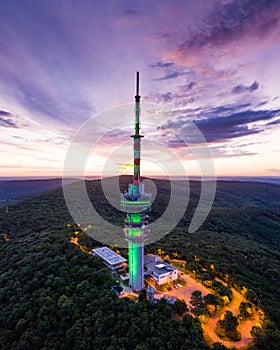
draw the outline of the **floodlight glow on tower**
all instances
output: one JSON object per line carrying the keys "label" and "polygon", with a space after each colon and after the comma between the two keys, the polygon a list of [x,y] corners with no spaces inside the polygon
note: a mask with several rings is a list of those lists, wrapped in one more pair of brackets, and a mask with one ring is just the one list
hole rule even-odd
{"label": "floodlight glow on tower", "polygon": [[132,183],[129,183],[128,192],[121,195],[121,204],[122,210],[126,212],[125,224],[125,228],[124,230],[126,239],[128,242],[129,266],[129,270],[130,286],[133,291],[138,291],[144,288],[144,243],[148,237],[148,219],[147,212],[150,208],[151,202],[151,194],[145,193],[144,186],[140,181],[141,140],[144,135],[140,135],[140,100],[141,96],[139,94],[139,72],[137,72],[136,79],[135,113],[135,132],[131,137],[133,138],[134,148],[134,171]]}

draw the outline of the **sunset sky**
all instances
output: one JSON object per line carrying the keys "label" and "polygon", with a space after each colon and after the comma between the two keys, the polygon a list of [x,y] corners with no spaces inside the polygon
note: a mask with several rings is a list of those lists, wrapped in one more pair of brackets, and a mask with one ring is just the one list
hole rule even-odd
{"label": "sunset sky", "polygon": [[[193,122],[204,136],[212,153],[217,175],[280,176],[280,0],[204,0],[174,1],[70,0],[0,0],[0,127],[1,153],[0,176],[61,176],[67,150],[77,131],[84,125],[90,125],[88,139],[80,142],[92,143],[104,135],[104,124],[112,133],[104,137],[93,151],[87,165],[87,175],[100,175],[110,152],[114,151],[110,160],[116,171],[120,171],[119,163],[132,161],[131,140],[132,124],[127,128],[114,127],[114,116],[119,106],[134,102],[135,86],[135,72],[140,71],[143,110],[141,115],[142,129],[146,140],[155,140],[166,152],[147,145],[143,142],[143,175],[161,174],[157,163],[173,163],[172,154],[182,160],[183,166],[189,175],[199,175],[199,168],[182,139],[191,141],[187,122]],[[160,112],[154,113],[144,109],[145,104],[155,106]],[[127,141],[126,147],[117,154],[118,146]],[[131,123],[133,123],[133,105],[131,105]]]}

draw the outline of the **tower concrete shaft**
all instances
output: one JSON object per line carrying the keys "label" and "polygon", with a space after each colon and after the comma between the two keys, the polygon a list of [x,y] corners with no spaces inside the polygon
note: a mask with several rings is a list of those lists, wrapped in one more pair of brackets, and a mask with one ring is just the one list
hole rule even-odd
{"label": "tower concrete shaft", "polygon": [[121,195],[121,204],[122,210],[126,212],[125,227],[124,231],[126,239],[128,242],[129,264],[129,271],[130,285],[133,291],[138,291],[144,288],[144,243],[148,237],[148,218],[147,211],[149,211],[151,203],[151,194],[144,192],[144,184],[141,184],[140,179],[141,141],[142,135],[140,135],[140,100],[141,96],[139,94],[139,72],[137,72],[136,79],[135,113],[135,129],[134,135],[131,135],[134,141],[133,153],[134,157],[134,171],[132,183],[129,183],[128,192]]}

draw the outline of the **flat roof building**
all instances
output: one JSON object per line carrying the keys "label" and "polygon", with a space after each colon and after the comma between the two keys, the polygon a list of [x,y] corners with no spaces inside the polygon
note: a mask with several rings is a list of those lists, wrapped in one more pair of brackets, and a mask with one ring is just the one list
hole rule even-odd
{"label": "flat roof building", "polygon": [[158,256],[151,255],[147,255],[146,257],[145,255],[145,264],[146,270],[147,268],[146,274],[150,274],[153,278],[155,282],[159,285],[172,282],[174,280],[178,279],[178,269],[170,264],[160,260]]}
{"label": "flat roof building", "polygon": [[115,269],[125,266],[127,262],[127,259],[126,259],[113,251],[107,247],[102,247],[98,248],[92,249],[92,253],[97,256],[98,256],[102,259],[104,263],[108,268],[112,270]]}

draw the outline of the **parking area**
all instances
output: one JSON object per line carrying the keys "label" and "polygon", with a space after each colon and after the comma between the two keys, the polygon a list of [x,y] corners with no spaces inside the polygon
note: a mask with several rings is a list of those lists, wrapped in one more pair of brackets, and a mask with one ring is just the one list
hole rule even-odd
{"label": "parking area", "polygon": [[178,283],[174,286],[170,287],[168,287],[166,292],[162,293],[158,292],[160,294],[164,294],[168,296],[173,296],[179,299],[183,299],[188,303],[189,303],[191,296],[192,292],[196,290],[200,290],[204,296],[205,295],[212,292],[207,288],[198,282],[197,282],[188,275],[183,273],[180,273],[180,279],[184,280],[186,283],[186,285],[181,285],[183,284]]}

